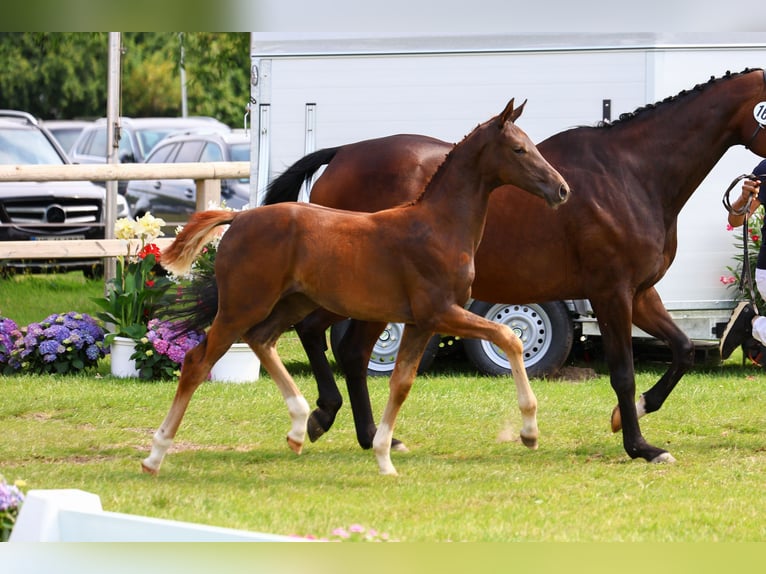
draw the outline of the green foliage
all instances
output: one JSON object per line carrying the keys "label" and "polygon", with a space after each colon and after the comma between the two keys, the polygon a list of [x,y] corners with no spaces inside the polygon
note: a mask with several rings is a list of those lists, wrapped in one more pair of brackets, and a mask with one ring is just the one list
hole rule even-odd
{"label": "green foliage", "polygon": [[[753,281],[752,288],[755,298],[755,304],[762,316],[766,311],[766,304],[755,285],[755,268],[762,241],[761,232],[764,222],[764,209],[758,209],[747,221],[747,239],[748,255],[751,273],[751,277],[745,281]],[[746,290],[741,294],[741,298],[750,298],[750,285],[742,283],[744,264],[744,228],[740,227],[735,234],[735,246],[737,250],[735,257],[735,265],[727,267],[737,282],[730,284],[730,288],[742,289]]]}
{"label": "green foliage", "polygon": [[[249,97],[249,33],[149,33],[122,33],[123,53],[121,75],[121,114],[128,116],[181,116],[180,64],[182,44],[184,48],[184,62],[187,78],[187,100],[189,115],[210,115],[232,126],[240,126]],[[44,119],[91,118],[104,116],[106,111],[108,67],[108,33],[0,33],[0,64],[7,73],[0,75],[0,107],[24,110]]]}

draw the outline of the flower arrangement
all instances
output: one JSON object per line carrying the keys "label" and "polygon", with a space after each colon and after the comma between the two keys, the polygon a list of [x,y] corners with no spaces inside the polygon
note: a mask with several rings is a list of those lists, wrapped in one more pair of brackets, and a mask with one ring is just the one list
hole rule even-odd
{"label": "flower arrangement", "polygon": [[136,341],[135,350],[131,357],[135,362],[141,378],[147,380],[173,379],[179,376],[180,368],[187,351],[195,347],[205,335],[198,331],[180,332],[178,324],[171,322],[164,322],[157,319],[151,319],[147,325],[148,329],[145,336]]}
{"label": "flower arrangement", "polygon": [[[754,274],[762,239],[760,232],[764,224],[764,210],[757,210],[754,214],[749,217],[747,237],[748,244],[748,253],[750,261],[750,268]],[[743,233],[735,233],[735,245],[737,249],[737,255],[734,256],[735,262],[734,266],[728,266],[727,268],[731,274],[730,276],[721,276],[720,281],[725,285],[739,289],[742,284],[742,274],[744,266],[744,243],[745,238]],[[754,288],[755,298],[755,303],[761,315],[766,311],[766,305],[757,289]],[[727,225],[727,231],[735,231],[731,225]]]}
{"label": "flower arrangement", "polygon": [[[146,335],[148,322],[168,300],[168,290],[174,283],[159,269],[160,250],[153,242],[161,233],[161,229],[165,221],[148,213],[135,221],[125,218],[116,221],[115,236],[119,239],[129,240],[127,256],[117,257],[115,277],[109,281],[106,296],[102,299],[93,299],[103,310],[97,316],[114,327],[114,331],[106,336],[109,344],[114,336],[122,336],[137,340]],[[139,239],[140,245],[135,252],[131,252],[132,239]]]}
{"label": "flower arrangement", "polygon": [[64,314],[52,314],[39,323],[32,323],[10,333],[13,343],[3,369],[4,374],[21,370],[37,374],[50,373],[64,374],[81,371],[96,364],[108,351],[104,343],[105,332],[101,324],[94,318],[84,313],[71,312]]}
{"label": "flower arrangement", "polygon": [[25,485],[23,481],[17,480],[12,485],[7,483],[5,479],[0,474],[0,542],[6,542],[9,538],[16,521],[21,506],[24,500],[24,496],[20,489]]}

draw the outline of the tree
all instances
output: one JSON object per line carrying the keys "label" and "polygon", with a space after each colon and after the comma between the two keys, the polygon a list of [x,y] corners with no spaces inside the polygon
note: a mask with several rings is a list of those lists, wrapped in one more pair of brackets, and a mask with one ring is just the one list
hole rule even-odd
{"label": "tree", "polygon": [[[123,53],[121,63],[121,114],[128,116],[175,116],[181,114],[181,87],[180,82],[181,44],[184,48],[189,115],[211,115],[232,126],[240,127],[249,97],[249,34],[245,33],[122,33]],[[25,110],[40,118],[50,119],[104,116],[106,110],[108,66],[108,33],[0,33],[0,65],[5,72],[0,75],[0,107]]]}

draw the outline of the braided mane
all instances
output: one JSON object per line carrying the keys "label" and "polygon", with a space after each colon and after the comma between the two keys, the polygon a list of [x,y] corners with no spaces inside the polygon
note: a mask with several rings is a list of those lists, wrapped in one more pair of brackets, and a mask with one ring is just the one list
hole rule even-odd
{"label": "braided mane", "polygon": [[625,113],[621,114],[617,120],[611,121],[600,121],[595,126],[599,128],[608,128],[624,122],[629,121],[649,111],[653,110],[662,105],[675,102],[690,94],[703,91],[712,84],[731,79],[751,72],[760,68],[746,68],[742,71],[737,73],[728,71],[720,78],[713,76],[704,84],[698,84],[689,90],[683,90],[676,95],[667,97],[661,101],[653,104],[648,104],[638,108],[632,112]]}

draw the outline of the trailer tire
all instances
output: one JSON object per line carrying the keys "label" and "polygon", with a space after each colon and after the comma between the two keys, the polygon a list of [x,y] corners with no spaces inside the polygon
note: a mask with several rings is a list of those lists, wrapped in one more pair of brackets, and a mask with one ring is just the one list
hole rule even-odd
{"label": "trailer tire", "polygon": [[[390,376],[393,371],[404,325],[400,323],[389,323],[376,343],[370,360],[368,364],[368,376]],[[434,335],[429,341],[418,368],[418,373],[421,374],[430,368],[439,349],[440,335]],[[331,325],[330,341],[333,354],[337,357],[337,350],[339,343],[349,326],[349,319]]]}
{"label": "trailer tire", "polygon": [[[475,300],[468,309],[474,313],[490,320],[507,325],[521,338],[524,344],[524,362],[529,378],[553,375],[565,362],[571,352],[574,336],[573,320],[567,307],[563,302],[556,301],[537,304],[517,305],[495,304]],[[488,375],[505,375],[511,372],[509,363],[504,352],[488,341],[477,339],[464,339],[463,344],[466,355],[478,370]]]}

